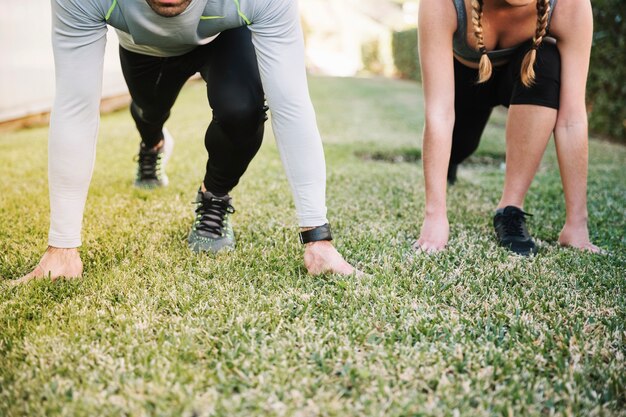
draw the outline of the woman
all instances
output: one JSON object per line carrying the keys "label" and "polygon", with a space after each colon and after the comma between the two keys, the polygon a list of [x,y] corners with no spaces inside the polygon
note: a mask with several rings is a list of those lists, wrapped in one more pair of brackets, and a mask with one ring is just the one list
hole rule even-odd
{"label": "woman", "polygon": [[521,255],[536,254],[536,247],[525,226],[524,198],[538,167],[550,136],[554,132],[566,203],[566,221],[559,237],[559,244],[597,252],[598,248],[590,242],[587,226],[587,122],[585,104],[585,91],[592,37],[592,10],[588,0],[553,0],[421,0],[419,19],[419,44],[425,99],[426,120],[423,141],[426,200],[425,215],[417,247],[429,252],[445,249],[449,235],[446,202],[446,178],[454,182],[456,166],[476,149],[492,108],[500,104],[509,107],[506,131],[506,169],[504,189],[494,217],[494,224],[499,244]]}
{"label": "woman", "polygon": [[[176,59],[191,54],[216,53],[205,46],[215,40],[221,32],[247,26],[251,33],[262,83],[273,116],[272,123],[285,170],[293,192],[300,231],[300,240],[305,246],[303,263],[311,275],[327,272],[350,274],[356,272],[334,248],[326,214],[325,195],[325,164],[322,145],[308,91],[304,63],[304,47],[297,2],[289,0],[52,0],[53,42],[56,73],[56,95],[51,118],[49,146],[49,175],[51,214],[48,248],[37,267],[19,282],[44,277],[73,277],[82,275],[83,268],[79,253],[83,213],[94,164],[98,126],[103,57],[108,25],[118,30],[124,48],[133,53],[133,63],[150,59],[150,67],[156,66],[155,87],[171,81],[170,89],[176,93],[184,79],[167,77],[168,65],[184,66],[183,72],[190,70],[190,60]],[[217,245],[234,244],[233,238],[224,240],[227,217],[232,210],[229,197],[209,194],[203,184],[199,193],[197,215],[189,241],[192,250],[218,250]],[[230,175],[235,183],[256,150],[255,146],[240,165],[241,171]],[[142,68],[131,81],[134,86],[153,73]],[[153,124],[159,123],[170,108],[166,107]],[[162,137],[160,123],[156,132],[155,145]],[[145,114],[138,114],[135,120],[152,119]],[[239,64],[231,64],[233,74]],[[243,152],[240,147],[231,152]],[[211,66],[212,78],[216,69]],[[241,48],[234,52],[244,54]]]}

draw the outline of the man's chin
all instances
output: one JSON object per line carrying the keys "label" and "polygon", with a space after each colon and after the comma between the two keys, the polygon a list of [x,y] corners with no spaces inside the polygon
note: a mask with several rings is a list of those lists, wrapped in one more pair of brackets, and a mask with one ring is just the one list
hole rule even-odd
{"label": "man's chin", "polygon": [[154,12],[163,17],[174,17],[179,15],[185,11],[191,2],[193,0],[146,0],[147,3],[151,8]]}
{"label": "man's chin", "polygon": [[170,8],[166,8],[158,9],[153,8],[153,11],[159,15],[163,17],[174,17],[179,15],[183,12],[182,11],[172,10]]}

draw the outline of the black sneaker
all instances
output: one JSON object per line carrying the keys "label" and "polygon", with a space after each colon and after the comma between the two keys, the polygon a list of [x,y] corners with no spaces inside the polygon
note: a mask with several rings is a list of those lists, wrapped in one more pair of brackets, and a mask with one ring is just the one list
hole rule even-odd
{"label": "black sneaker", "polygon": [[231,204],[232,200],[230,196],[217,197],[209,191],[203,192],[199,190],[197,196],[195,204],[198,206],[195,211],[196,217],[192,226],[188,239],[188,244],[190,249],[195,252],[217,252],[224,249],[233,249],[235,245],[235,240],[234,233],[230,219],[230,215],[236,211]]}
{"label": "black sneaker", "polygon": [[140,149],[136,159],[138,163],[136,178],[134,183],[136,187],[143,188],[150,188],[163,187],[168,185],[169,181],[165,171],[166,164],[172,152],[174,142],[172,137],[165,128],[163,132],[164,139],[163,146],[156,150],[147,148],[142,142],[140,145]]}
{"label": "black sneaker", "polygon": [[517,254],[524,256],[529,256],[537,253],[537,249],[535,244],[526,227],[525,221],[525,217],[531,215],[514,206],[508,206],[503,209],[498,209],[494,217],[493,222],[499,245],[507,248]]}

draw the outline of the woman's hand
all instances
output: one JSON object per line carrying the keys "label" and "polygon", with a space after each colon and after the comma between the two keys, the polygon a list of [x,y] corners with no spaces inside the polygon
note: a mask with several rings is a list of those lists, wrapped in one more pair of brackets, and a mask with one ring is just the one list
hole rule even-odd
{"label": "woman's hand", "polygon": [[416,243],[415,248],[418,252],[424,252],[431,253],[444,250],[449,238],[449,224],[446,213],[442,215],[426,215],[424,219],[419,238]]}
{"label": "woman's hand", "polygon": [[558,242],[561,246],[570,247],[595,253],[601,253],[604,251],[597,246],[591,243],[589,236],[587,224],[585,221],[583,224],[565,224],[559,236]]}

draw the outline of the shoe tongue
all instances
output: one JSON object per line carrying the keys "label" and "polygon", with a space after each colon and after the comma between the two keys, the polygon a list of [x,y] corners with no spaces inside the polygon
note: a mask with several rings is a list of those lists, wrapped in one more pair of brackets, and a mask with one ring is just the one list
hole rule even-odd
{"label": "shoe tongue", "polygon": [[158,154],[160,148],[158,149],[156,149],[148,147],[142,142],[140,145],[140,153],[145,154]]}
{"label": "shoe tongue", "polygon": [[228,203],[231,201],[231,197],[227,194],[223,196],[217,196],[209,191],[201,192],[203,191],[199,190],[199,194],[204,201],[209,201],[213,199],[216,200],[220,200],[225,202]]}

